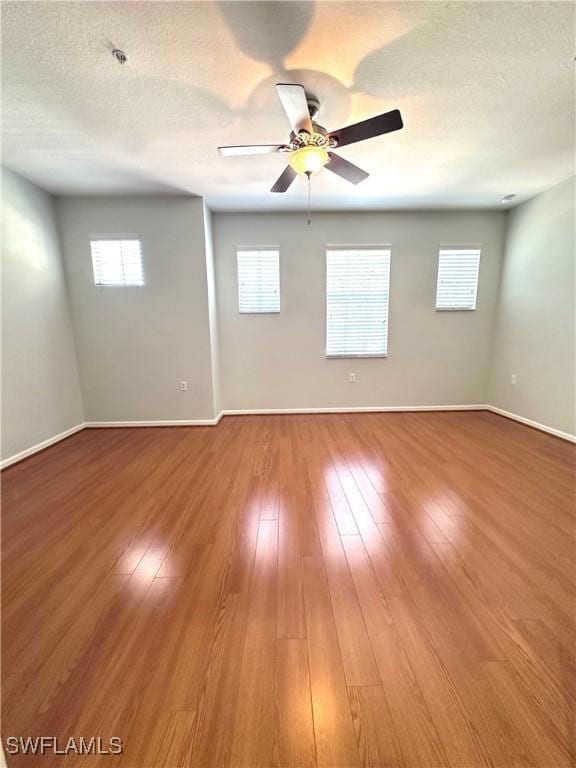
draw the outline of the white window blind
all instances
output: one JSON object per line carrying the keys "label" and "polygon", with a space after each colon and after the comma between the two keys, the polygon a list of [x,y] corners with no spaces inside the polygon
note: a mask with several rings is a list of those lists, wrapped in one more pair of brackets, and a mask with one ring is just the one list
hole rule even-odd
{"label": "white window blind", "polygon": [[439,254],[436,305],[436,310],[474,310],[476,306],[476,301],[480,256],[480,248],[441,248]]}
{"label": "white window blind", "polygon": [[120,240],[104,239],[95,239],[90,241],[95,286],[144,286],[141,251],[141,242],[137,239],[124,239]]}
{"label": "white window blind", "polygon": [[327,250],[327,328],[326,353],[327,357],[383,356],[387,354],[390,258],[390,250],[385,248],[339,248]]}
{"label": "white window blind", "polygon": [[264,249],[237,249],[239,309],[240,313],[280,313],[280,286],[279,263],[279,250],[271,248]]}

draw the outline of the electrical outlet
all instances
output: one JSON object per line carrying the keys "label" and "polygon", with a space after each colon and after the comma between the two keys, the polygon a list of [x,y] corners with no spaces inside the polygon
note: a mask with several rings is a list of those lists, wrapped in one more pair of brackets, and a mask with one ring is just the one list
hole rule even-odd
{"label": "electrical outlet", "polygon": [[515,374],[511,374],[510,379],[510,384],[512,385],[516,385],[517,383],[517,375]]}
{"label": "electrical outlet", "polygon": [[354,373],[349,373],[349,383],[355,383],[356,381],[356,374]]}
{"label": "electrical outlet", "polygon": [[180,391],[187,391],[188,389],[188,382],[186,381],[180,381],[180,387],[179,385]]}

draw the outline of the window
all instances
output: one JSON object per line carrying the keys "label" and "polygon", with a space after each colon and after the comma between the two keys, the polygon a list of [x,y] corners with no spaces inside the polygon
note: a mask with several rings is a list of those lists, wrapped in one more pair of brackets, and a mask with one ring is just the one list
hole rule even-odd
{"label": "window", "polygon": [[279,250],[274,248],[248,248],[237,250],[239,313],[276,313],[280,312]]}
{"label": "window", "polygon": [[141,242],[137,239],[94,239],[90,241],[95,286],[144,286],[144,280],[142,267]]}
{"label": "window", "polygon": [[436,310],[475,310],[479,270],[480,248],[440,248],[439,255],[436,304]]}
{"label": "window", "polygon": [[387,352],[390,252],[388,248],[357,248],[327,249],[327,328],[326,357],[354,357],[385,356]]}

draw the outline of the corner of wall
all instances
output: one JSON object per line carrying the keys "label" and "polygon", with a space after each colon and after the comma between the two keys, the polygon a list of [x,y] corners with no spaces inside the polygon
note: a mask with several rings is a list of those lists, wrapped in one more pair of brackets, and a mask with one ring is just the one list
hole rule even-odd
{"label": "corner of wall", "polygon": [[59,201],[58,197],[51,195],[56,234],[57,238],[60,256],[67,307],[67,313],[70,319],[71,333],[72,337],[76,376],[78,383],[78,388],[81,405],[82,423],[86,423],[86,412],[84,391],[80,374],[80,368],[78,352],[78,341],[76,325],[73,320],[71,296],[70,286],[64,257],[63,242],[61,228]]}
{"label": "corner of wall", "polygon": [[484,396],[483,401],[488,404],[492,404],[492,398],[494,367],[494,359],[497,342],[501,300],[502,284],[505,265],[508,242],[510,218],[512,210],[503,211],[504,217],[504,231],[502,240],[500,266],[497,286],[491,324],[489,347],[484,386]]}
{"label": "corner of wall", "polygon": [[216,292],[216,277],[214,259],[212,223],[212,213],[204,199],[203,201],[204,240],[205,246],[206,270],[210,341],[211,365],[212,393],[214,417],[218,419],[221,409],[219,350],[218,318]]}

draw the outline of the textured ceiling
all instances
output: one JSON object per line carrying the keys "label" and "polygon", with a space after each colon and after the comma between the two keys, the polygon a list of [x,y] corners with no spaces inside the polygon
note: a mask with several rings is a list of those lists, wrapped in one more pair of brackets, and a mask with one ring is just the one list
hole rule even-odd
{"label": "textured ceiling", "polygon": [[[331,208],[430,207],[496,207],[504,194],[516,193],[520,202],[574,173],[574,4],[561,2],[224,2],[158,2],[2,2],[3,156],[5,164],[54,193],[186,192],[204,195],[214,209],[300,209],[306,205],[306,182],[300,177],[285,195],[271,195],[268,190],[287,162],[284,155],[221,159],[215,150],[219,144],[274,143],[288,140],[289,127],[274,90],[274,82],[299,82],[321,99],[319,122],[331,130],[396,107],[402,111],[405,130],[340,150],[342,155],[370,172],[370,178],[356,188],[326,171],[313,178],[313,207]],[[110,54],[114,46],[126,51],[129,63],[120,66]]]}

